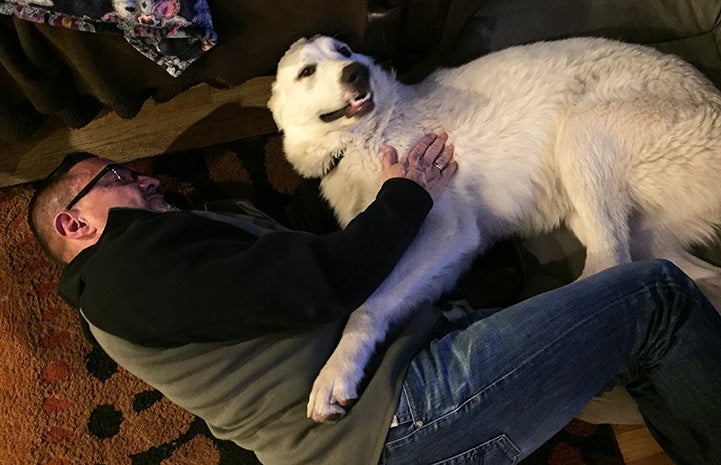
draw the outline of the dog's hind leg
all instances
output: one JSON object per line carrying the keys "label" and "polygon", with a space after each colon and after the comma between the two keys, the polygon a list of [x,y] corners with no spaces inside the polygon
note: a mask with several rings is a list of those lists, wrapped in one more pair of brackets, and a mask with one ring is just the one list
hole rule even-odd
{"label": "dog's hind leg", "polygon": [[586,261],[580,278],[584,278],[610,267],[631,261],[630,249],[629,220],[632,209],[632,202],[624,177],[616,171],[624,168],[619,166],[616,160],[625,158],[617,154],[620,149],[595,118],[587,116],[569,119],[559,134],[556,146],[556,159],[558,168],[561,172],[560,178],[569,203],[569,212],[566,218],[567,225],[586,248]]}

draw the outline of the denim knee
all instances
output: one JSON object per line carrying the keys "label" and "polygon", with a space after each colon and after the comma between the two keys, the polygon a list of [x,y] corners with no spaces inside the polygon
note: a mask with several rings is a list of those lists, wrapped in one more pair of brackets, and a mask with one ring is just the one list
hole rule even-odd
{"label": "denim knee", "polygon": [[665,286],[674,286],[680,289],[693,294],[699,293],[698,289],[693,280],[682,270],[672,262],[666,259],[658,258],[637,262],[646,272],[650,279],[650,283],[662,284]]}

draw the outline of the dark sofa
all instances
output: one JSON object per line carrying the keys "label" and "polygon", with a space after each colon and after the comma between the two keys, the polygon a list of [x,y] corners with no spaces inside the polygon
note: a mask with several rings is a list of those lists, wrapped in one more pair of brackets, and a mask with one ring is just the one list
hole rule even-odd
{"label": "dark sofa", "polygon": [[55,115],[73,129],[84,126],[104,110],[110,110],[125,118],[132,118],[149,97],[162,103],[200,82],[223,88],[233,86],[254,77],[273,74],[276,62],[290,43],[298,37],[321,33],[339,36],[357,49],[393,63],[407,79],[417,79],[434,67],[443,64],[457,64],[477,56],[515,44],[580,35],[595,35],[648,44],[683,57],[704,71],[717,85],[721,85],[721,52],[719,48],[719,0],[645,0],[630,2],[621,0],[351,0],[340,2],[329,0],[255,0],[251,1],[209,0],[214,27],[218,35],[218,44],[175,79],[135,50],[118,34],[97,34],[74,31],[0,15],[0,141],[18,141],[30,137],[48,116]]}
{"label": "dark sofa", "polygon": [[455,51],[453,61],[457,62],[516,44],[583,35],[600,36],[632,42],[647,44],[666,52],[677,54],[693,64],[711,78],[717,86],[721,86],[721,35],[719,19],[721,2],[714,0],[640,0],[631,2],[622,0],[587,0],[583,1],[565,0],[532,1],[516,0],[490,0],[468,20]]}

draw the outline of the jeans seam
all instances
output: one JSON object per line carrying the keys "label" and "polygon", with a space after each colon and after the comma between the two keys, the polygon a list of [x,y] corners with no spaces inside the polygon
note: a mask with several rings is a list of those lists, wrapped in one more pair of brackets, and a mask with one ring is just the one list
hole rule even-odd
{"label": "jeans seam", "polygon": [[411,423],[415,424],[417,416],[416,415],[416,409],[414,405],[408,392],[406,382],[405,384],[405,380],[402,385],[402,388],[407,405]]}
{"label": "jeans seam", "polygon": [[451,460],[482,448],[491,444],[498,446],[507,456],[512,462],[512,464],[516,464],[521,454],[522,453],[506,434],[501,434],[480,444],[478,444],[466,450],[455,455],[433,463],[432,465],[437,465],[445,463]]}

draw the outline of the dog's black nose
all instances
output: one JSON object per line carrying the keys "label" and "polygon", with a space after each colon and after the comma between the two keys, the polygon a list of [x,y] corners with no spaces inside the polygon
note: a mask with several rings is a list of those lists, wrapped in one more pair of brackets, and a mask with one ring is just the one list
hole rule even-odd
{"label": "dog's black nose", "polygon": [[344,67],[342,72],[341,79],[343,83],[359,86],[367,86],[369,79],[369,71],[367,67],[360,63],[354,62]]}

